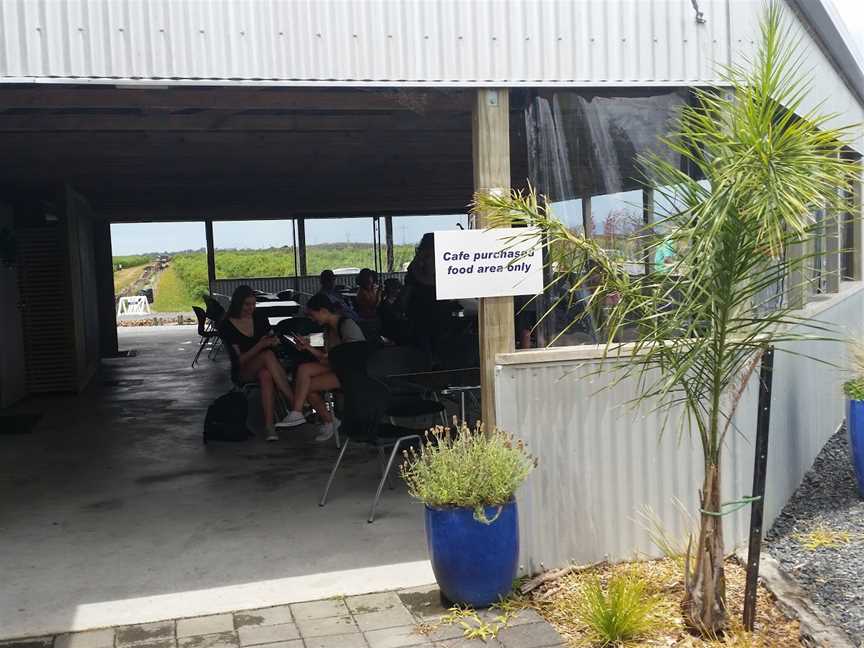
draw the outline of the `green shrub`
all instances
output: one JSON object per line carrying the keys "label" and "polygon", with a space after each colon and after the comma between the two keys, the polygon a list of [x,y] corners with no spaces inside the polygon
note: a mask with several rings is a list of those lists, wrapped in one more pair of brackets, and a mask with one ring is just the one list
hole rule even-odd
{"label": "green shrub", "polygon": [[857,378],[845,382],[843,386],[844,394],[851,400],[864,400],[864,378]]}
{"label": "green shrub", "polygon": [[537,460],[528,452],[524,443],[497,429],[486,435],[480,423],[472,430],[463,422],[456,435],[448,428],[439,425],[427,434],[427,439],[419,452],[412,449],[405,453],[406,460],[401,467],[401,473],[407,484],[411,495],[431,507],[465,507],[474,509],[476,519],[487,523],[484,507],[504,505],[512,499],[516,491],[537,464]]}
{"label": "green shrub", "polygon": [[575,605],[575,613],[579,621],[586,625],[594,642],[600,646],[618,645],[623,642],[643,637],[656,628],[657,624],[655,613],[659,604],[659,596],[647,594],[645,584],[628,572],[618,572],[609,578],[605,588],[598,576],[588,577],[580,596]]}

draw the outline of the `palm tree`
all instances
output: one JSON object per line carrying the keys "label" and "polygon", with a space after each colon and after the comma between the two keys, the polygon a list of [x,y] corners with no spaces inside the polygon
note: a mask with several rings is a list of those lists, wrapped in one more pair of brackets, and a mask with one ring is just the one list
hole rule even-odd
{"label": "palm tree", "polygon": [[[725,88],[696,90],[694,105],[683,108],[674,133],[665,143],[687,163],[681,166],[658,156],[642,159],[643,182],[654,189],[656,202],[674,206],[673,214],[663,219],[664,242],[678,251],[671,269],[633,278],[593,240],[568,230],[532,192],[498,196],[477,195],[474,208],[489,215],[493,223],[535,226],[544,236],[525,232],[547,250],[547,259],[556,270],[552,283],[568,284],[559,300],[573,300],[585,285],[594,286],[586,310],[594,310],[612,294],[617,296],[605,322],[606,356],[618,374],[615,381],[634,379],[640,391],[635,403],[648,402],[669,412],[675,407],[683,408],[682,429],[697,433],[703,450],[704,480],[700,492],[700,526],[697,539],[692,539],[686,560],[684,614],[687,625],[707,635],[721,635],[726,624],[722,515],[729,505],[721,502],[720,475],[722,449],[743,387],[766,347],[805,338],[836,339],[839,335],[827,325],[801,316],[777,296],[805,277],[814,255],[804,252],[816,228],[811,212],[824,207],[836,214],[844,212],[841,195],[847,195],[860,173],[859,165],[841,155],[849,129],[831,129],[828,116],[802,109],[808,86],[798,75],[802,64],[778,3],[768,4],[761,26],[761,45],[752,61],[725,70]],[[635,341],[627,346],[617,342],[626,331]]]}

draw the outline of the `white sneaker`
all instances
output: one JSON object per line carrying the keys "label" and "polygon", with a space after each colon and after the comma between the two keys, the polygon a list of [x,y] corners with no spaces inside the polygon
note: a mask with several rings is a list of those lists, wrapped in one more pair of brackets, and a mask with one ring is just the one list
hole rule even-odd
{"label": "white sneaker", "polygon": [[266,442],[272,442],[279,441],[280,437],[274,428],[268,428],[266,436]]}
{"label": "white sneaker", "polygon": [[319,434],[315,437],[315,441],[324,442],[334,437],[341,422],[338,418],[334,417],[332,421],[323,425]]}
{"label": "white sneaker", "polygon": [[287,428],[296,427],[305,424],[306,420],[302,413],[294,411],[290,411],[282,420],[275,425],[276,428]]}

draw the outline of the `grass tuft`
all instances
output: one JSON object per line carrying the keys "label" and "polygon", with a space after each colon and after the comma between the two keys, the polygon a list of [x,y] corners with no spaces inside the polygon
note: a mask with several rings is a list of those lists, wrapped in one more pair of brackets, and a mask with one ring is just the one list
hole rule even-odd
{"label": "grass tuft", "polygon": [[600,646],[612,646],[643,637],[651,633],[657,626],[656,612],[659,605],[659,598],[655,595],[649,594],[645,584],[636,578],[634,574],[624,571],[613,574],[608,578],[605,587],[599,576],[593,575],[586,579],[581,596],[576,602],[575,612],[578,619],[587,626],[595,642]]}
{"label": "grass tuft", "polygon": [[824,525],[820,525],[808,532],[794,534],[793,538],[797,541],[805,548],[812,551],[817,551],[823,549],[836,549],[849,544],[853,541],[853,534],[847,531],[838,531],[830,529]]}

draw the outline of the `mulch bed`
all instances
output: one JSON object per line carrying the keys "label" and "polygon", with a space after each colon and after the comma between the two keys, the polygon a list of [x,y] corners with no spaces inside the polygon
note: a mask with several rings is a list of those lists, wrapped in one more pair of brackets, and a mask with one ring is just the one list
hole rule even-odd
{"label": "mulch bed", "polygon": [[732,559],[726,563],[727,601],[729,608],[730,628],[724,639],[711,641],[691,636],[684,627],[681,611],[681,603],[684,591],[682,563],[678,560],[666,559],[614,565],[604,563],[590,570],[570,574],[544,584],[533,592],[533,607],[565,637],[571,646],[579,648],[593,646],[586,629],[576,618],[574,608],[587,577],[595,573],[602,579],[618,570],[633,570],[638,578],[647,584],[647,594],[658,594],[660,599],[655,616],[660,629],[637,641],[628,642],[626,646],[641,647],[717,647],[791,648],[801,645],[799,623],[785,617],[777,607],[771,594],[760,586],[757,598],[757,619],[755,632],[751,634],[744,632],[741,619],[744,595],[745,569]]}

